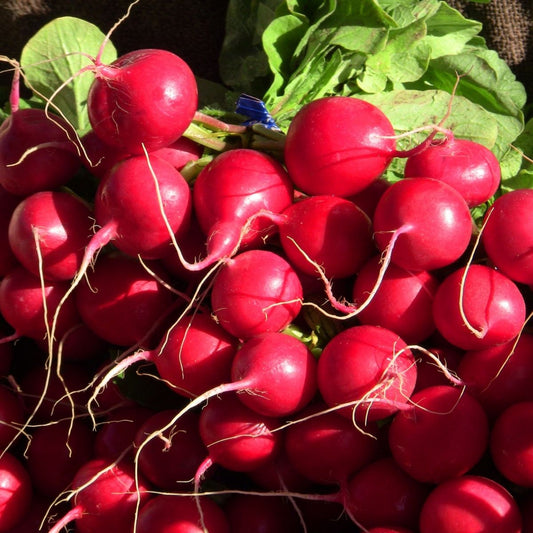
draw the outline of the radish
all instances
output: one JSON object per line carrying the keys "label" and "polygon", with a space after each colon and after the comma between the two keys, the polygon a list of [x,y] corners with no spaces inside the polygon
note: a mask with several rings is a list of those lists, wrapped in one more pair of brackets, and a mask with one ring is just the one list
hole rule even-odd
{"label": "radish", "polygon": [[[134,438],[138,430],[146,420],[155,414],[153,410],[143,406],[131,402],[130,404],[117,407],[111,407],[111,412],[107,413],[105,417],[99,421],[94,441],[94,456],[112,461],[117,459],[122,456],[126,459],[132,459],[134,456],[133,444]],[[109,390],[110,386],[105,392]]]}
{"label": "radish", "polygon": [[468,392],[478,400],[492,420],[516,402],[533,401],[533,391],[531,385],[533,378],[533,361],[531,355],[533,351],[533,335],[528,332],[523,332],[518,339],[500,345],[478,350],[467,351],[461,359],[457,368],[457,373],[466,385]]}
{"label": "radish", "polygon": [[260,495],[244,494],[235,494],[224,504],[224,510],[228,519],[232,533],[295,533],[299,531],[303,531],[295,510],[290,503],[281,497],[265,497]]}
{"label": "radish", "polygon": [[521,519],[518,505],[511,495],[502,485],[491,479],[476,475],[465,475],[442,482],[432,490],[421,508],[419,528],[420,533],[497,533],[521,533]]}
{"label": "radish", "polygon": [[279,213],[293,202],[293,187],[285,169],[279,162],[269,155],[252,149],[243,148],[230,150],[219,154],[200,172],[195,181],[193,191],[194,212],[203,231],[207,236],[207,256],[201,261],[186,267],[200,270],[221,259],[232,255],[239,245],[244,247],[261,246],[264,239],[273,233],[275,228],[267,218],[255,216],[260,212]]}
{"label": "radish", "polygon": [[154,363],[161,378],[176,393],[189,398],[195,398],[228,381],[231,375],[231,365],[239,342],[220,326],[208,314],[196,313],[191,315],[185,315],[173,325],[163,337],[155,349],[136,352],[117,363],[105,374],[93,397],[97,396],[112,379],[131,365],[140,361],[146,361]]}
{"label": "radish", "polygon": [[449,135],[445,141],[434,141],[424,150],[408,158],[405,165],[404,174],[405,178],[414,178],[421,177],[438,179],[454,187],[463,197],[470,208],[477,206],[489,200],[496,192],[501,182],[501,173],[499,161],[490,149],[474,141],[467,139],[460,139]]}
{"label": "radish", "polygon": [[315,486],[313,482],[294,467],[293,462],[289,459],[285,446],[280,450],[274,457],[257,468],[247,473],[247,475],[257,486],[270,491],[283,491],[304,492],[312,490]]}
{"label": "radish", "polygon": [[338,95],[318,98],[300,108],[290,123],[287,133],[284,150],[284,157],[289,174],[297,189],[309,195],[334,195],[344,197],[352,196],[362,191],[380,177],[395,157],[408,157],[425,148],[431,141],[438,128],[420,145],[411,150],[401,151],[396,149],[395,133],[391,122],[379,108],[367,101],[354,97]]}
{"label": "radish", "polygon": [[372,425],[361,428],[355,427],[353,422],[335,412],[323,412],[326,406],[319,400],[298,413],[299,422],[288,427],[285,431],[284,446],[289,460],[296,469],[310,480],[320,484],[336,484],[343,485],[350,476],[366,465],[377,459],[381,449],[377,427]]}
{"label": "radish", "polygon": [[531,231],[527,224],[520,225],[515,222],[519,220],[528,221],[533,207],[533,189],[519,189],[508,192],[497,198],[492,206],[486,213],[481,239],[486,255],[499,270],[515,282],[533,285],[533,263],[532,259],[533,239]]}
{"label": "radish", "polygon": [[43,286],[39,278],[21,266],[17,266],[8,273],[0,282],[0,312],[5,321],[15,330],[10,336],[4,337],[4,341],[11,340],[25,336],[35,340],[41,340],[46,338],[50,341],[50,335],[54,314],[58,312],[58,319],[55,331],[55,339],[61,339],[67,331],[81,322],[80,316],[72,299],[68,300],[59,308],[59,304],[69,289],[70,283],[65,280],[54,281],[44,280]]}
{"label": "radish", "polygon": [[281,447],[281,433],[272,431],[280,425],[278,419],[263,416],[248,408],[233,394],[227,394],[222,396],[212,398],[202,411],[200,416],[199,429],[202,441],[207,448],[209,454],[197,471],[196,478],[198,484],[200,479],[213,464],[217,464],[229,470],[237,472],[246,472],[255,470],[277,455]]}
{"label": "radish", "polygon": [[194,75],[187,63],[177,55],[165,50],[155,49],[141,49],[126,53],[108,65],[103,65],[97,57],[92,70],[96,73],[87,98],[87,107],[90,121],[94,131],[105,143],[123,149],[132,154],[143,154],[143,145],[149,151],[167,146],[178,139],[190,124],[197,109],[198,101],[197,87]]}
{"label": "radish", "polygon": [[0,446],[3,450],[17,436],[18,430],[24,425],[24,405],[20,398],[5,385],[3,383],[0,387]]}
{"label": "radish", "polygon": [[29,445],[26,451],[27,461],[26,465],[34,488],[39,493],[52,499],[56,497],[68,487],[79,468],[93,457],[93,445],[95,436],[90,427],[83,421],[79,419],[61,421],[54,424],[37,427],[32,432]]}
{"label": "radish", "polygon": [[435,270],[450,265],[460,258],[466,250],[471,240],[473,224],[469,208],[462,196],[451,186],[439,180],[428,178],[406,178],[392,184],[381,197],[376,207],[373,220],[375,240],[379,249],[383,251],[390,247],[392,251],[391,262],[410,271]]}
{"label": "radish", "polygon": [[[133,155],[126,151],[114,146],[107,145],[101,138],[97,136],[94,130],[90,130],[81,139],[81,143],[84,149],[84,155],[83,164],[92,175],[98,179],[102,179],[111,169],[115,164]],[[196,160],[202,155],[202,147],[193,141],[185,137],[181,137],[169,145],[151,152],[150,155],[158,157],[167,161],[179,172],[188,162]]]}
{"label": "radish", "polygon": [[0,278],[4,277],[8,272],[18,264],[18,262],[13,252],[9,243],[8,233],[8,229],[12,214],[21,199],[21,198],[8,192],[2,187],[0,185]]}
{"label": "radish", "polygon": [[132,256],[140,255],[147,259],[158,259],[166,254],[171,244],[173,236],[187,230],[192,206],[189,186],[179,172],[167,162],[155,156],[138,155],[128,158],[116,164],[100,183],[96,193],[94,210],[96,222],[102,227],[93,237],[87,248],[82,269],[86,266],[96,251],[111,241],[121,251]]}
{"label": "radish", "polygon": [[[424,358],[417,359],[417,380],[414,393],[424,388],[435,385],[449,385],[450,381],[443,371],[442,367],[446,368],[452,375],[457,375],[459,365],[464,355],[464,351],[457,348],[439,339],[430,338],[426,344],[428,351],[433,354],[442,363],[440,367],[436,365],[434,359]],[[468,387],[468,385],[461,375],[463,384]],[[468,390],[475,396],[472,390]]]}
{"label": "radish", "polygon": [[153,498],[140,509],[135,533],[230,533],[231,530],[224,512],[217,503],[208,497],[202,498],[200,503],[201,515],[199,511],[197,503],[193,497],[169,495],[158,495]]}
{"label": "radish", "polygon": [[498,471],[508,480],[514,484],[523,487],[533,488],[533,401],[515,403],[503,411],[495,421],[491,430],[489,447],[491,457]]}
{"label": "radish", "polygon": [[19,262],[28,270],[37,276],[41,273],[45,279],[56,280],[68,280],[73,279],[81,263],[85,247],[88,243],[94,221],[90,210],[81,199],[69,193],[61,191],[40,191],[25,198],[18,204],[12,215],[8,230],[9,244]]}
{"label": "radish", "polygon": [[238,346],[238,340],[232,336],[214,321],[211,316],[201,313],[197,313],[185,317],[175,324],[162,340],[157,348],[144,354],[145,358],[155,364],[161,378],[174,390],[180,395],[191,398],[198,396],[222,383],[229,381],[231,376],[231,365]]}
{"label": "radish", "polygon": [[288,171],[296,187],[306,193],[312,195],[330,194],[345,197],[358,193],[368,186],[384,172],[392,160],[396,150],[395,132],[389,120],[379,108],[361,99],[342,96],[334,96],[317,99],[305,105],[296,113],[289,126],[285,143],[284,156]]}
{"label": "radish", "polygon": [[[11,365],[12,365],[14,352],[12,343],[5,342],[0,344],[0,375],[6,376],[10,373]],[[3,331],[4,330],[0,329],[0,339],[3,335]]]}
{"label": "radish", "polygon": [[396,462],[410,476],[423,483],[439,483],[448,479],[466,474],[471,469],[479,462],[488,447],[489,429],[487,416],[482,407],[476,399],[460,388],[449,385],[427,387],[412,395],[410,409],[399,412],[394,416],[388,432],[389,447]]}
{"label": "radish", "polygon": [[405,408],[416,382],[416,367],[413,355],[403,340],[395,333],[383,327],[363,325],[356,325],[343,330],[332,338],[324,348],[318,362],[318,388],[326,404],[331,407],[347,405],[338,410],[341,415],[361,421],[384,419],[397,411]]}
{"label": "radish", "polygon": [[356,204],[359,208],[365,212],[370,219],[372,219],[378,202],[382,195],[388,188],[391,184],[388,180],[383,177],[378,177],[376,180],[359,192],[348,197],[349,200]]}
{"label": "radish", "polygon": [[437,329],[446,340],[458,348],[466,350],[481,349],[508,342],[516,337],[520,332],[526,319],[526,304],[519,288],[512,280],[497,270],[486,265],[475,264],[454,269],[440,284],[433,300],[433,318]]}
{"label": "radish", "polygon": [[46,361],[32,361],[33,366],[24,369],[24,373],[19,377],[19,383],[26,412],[33,415],[33,422],[41,424],[56,422],[62,419],[70,419],[74,416],[85,415],[88,396],[89,383],[93,377],[89,367],[78,363],[62,362],[59,369],[59,376],[55,367],[51,373],[45,362]]}
{"label": "radish", "polygon": [[81,165],[74,143],[75,134],[71,126],[59,116],[41,109],[33,108],[20,109],[14,108],[9,116],[0,126],[0,185],[13,195],[24,197],[39,191],[53,189],[66,184],[73,178]]}
{"label": "radish", "polygon": [[165,409],[151,415],[138,429],[134,439],[134,445],[139,447],[145,438],[163,427],[168,428],[149,442],[142,450],[138,457],[138,468],[143,476],[156,487],[162,490],[176,490],[182,492],[189,488],[197,470],[208,452],[201,439],[199,431],[199,415],[195,412],[187,413],[171,426],[166,426],[178,412],[173,409]]}
{"label": "radish", "polygon": [[[439,280],[432,272],[424,271],[411,272],[395,264],[389,264],[383,276],[377,290],[367,305],[358,312],[358,319],[363,324],[381,326],[393,331],[410,344],[419,343],[427,339],[435,331],[435,324],[432,315],[432,308],[433,300],[439,284]],[[381,255],[375,255],[363,265],[355,279],[352,294],[355,307],[361,306],[367,299],[378,282],[381,269]]]}
{"label": "radish", "polygon": [[345,506],[352,519],[367,528],[375,527],[385,524],[416,529],[421,508],[428,494],[430,486],[414,479],[402,470],[390,456],[386,456],[370,463],[351,476],[344,490]]}
{"label": "radish", "polygon": [[414,533],[414,530],[410,529],[408,529],[405,527],[391,527],[385,526],[387,527],[373,527],[368,530],[368,533]]}
{"label": "radish", "polygon": [[320,266],[327,278],[345,278],[354,275],[376,250],[373,242],[371,221],[364,212],[348,200],[333,196],[320,195],[302,199],[292,204],[276,217],[271,217],[278,223],[280,243],[290,262],[299,270],[313,276],[317,275],[317,265]]}
{"label": "radish", "polygon": [[94,271],[88,273],[87,280],[76,286],[73,300],[84,323],[97,335],[109,343],[124,346],[132,346],[145,338],[159,319],[175,305],[175,296],[146,270],[134,257],[113,254],[99,257],[95,264]]}
{"label": "radish", "polygon": [[231,370],[232,383],[229,387],[235,391],[237,385],[242,392],[238,396],[239,400],[257,413],[270,417],[282,417],[295,413],[307,405],[317,392],[317,366],[315,358],[305,344],[295,337],[279,332],[266,332],[253,337],[244,342],[234,357]]}
{"label": "radish", "polygon": [[11,531],[18,523],[22,521],[30,507],[32,499],[32,486],[30,477],[26,469],[18,458],[5,450],[0,456],[0,532],[7,533]]}
{"label": "radish", "polygon": [[148,486],[141,477],[135,477],[133,472],[127,463],[115,464],[110,464],[104,459],[92,459],[79,468],[73,479],[72,486],[73,503],[71,509],[60,519],[54,525],[48,533],[59,533],[70,522],[75,521],[76,529],[79,533],[96,533],[100,531],[112,531],[116,533],[131,533],[138,504],[143,504],[150,498]]}
{"label": "radish", "polygon": [[220,325],[235,337],[246,338],[265,332],[279,331],[286,327],[298,314],[301,308],[302,288],[298,275],[286,259],[271,251],[265,250],[247,250],[226,261],[218,271],[212,285],[211,300],[212,311]]}

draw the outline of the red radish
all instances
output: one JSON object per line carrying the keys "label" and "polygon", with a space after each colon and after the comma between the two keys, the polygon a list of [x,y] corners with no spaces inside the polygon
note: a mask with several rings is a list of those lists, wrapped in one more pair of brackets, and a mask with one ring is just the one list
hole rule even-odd
{"label": "red radish", "polygon": [[51,425],[46,425],[35,428],[32,432],[29,445],[26,451],[27,461],[27,467],[34,489],[43,495],[52,499],[56,497],[63,491],[67,489],[78,469],[93,457],[94,434],[89,426],[83,421],[79,419],[61,421]]}
{"label": "red radish", "polygon": [[136,526],[136,533],[230,533],[231,530],[224,512],[214,501],[207,497],[203,497],[200,501],[202,515],[200,515],[197,502],[193,497],[170,495],[158,495],[153,498],[141,508]]}
{"label": "red radish", "polygon": [[[66,184],[73,178],[81,165],[75,146],[75,134],[71,126],[62,118],[52,113],[37,108],[15,109],[0,127],[0,185],[10,193],[22,197],[44,190],[50,190]],[[34,151],[26,154],[29,149]]]}
{"label": "red radish", "polygon": [[167,161],[175,168],[180,171],[190,162],[198,160],[202,155],[203,151],[203,147],[199,144],[188,138],[182,136],[169,145],[154,151],[153,154]]}
{"label": "red radish", "polygon": [[81,142],[84,152],[82,156],[82,162],[84,166],[92,175],[98,179],[102,179],[111,169],[117,163],[131,156],[126,150],[122,150],[116,147],[106,144],[92,129],[81,137]]}
{"label": "red radish", "polygon": [[43,518],[47,516],[47,511],[50,507],[50,503],[49,499],[43,497],[36,493],[34,493],[30,506],[21,521],[18,522],[17,525],[10,529],[8,533],[33,533],[41,531],[46,531],[53,524],[54,518],[52,517],[47,517],[43,522]]}
{"label": "red radish", "polygon": [[147,359],[155,363],[159,374],[165,382],[180,395],[191,398],[198,396],[215,387],[230,380],[231,374],[231,365],[238,346],[238,341],[219,325],[208,314],[196,313],[182,319],[172,327],[156,349],[145,354]]}
{"label": "red radish", "polygon": [[18,263],[9,243],[8,234],[8,229],[12,214],[21,199],[20,197],[13,195],[0,186],[0,278],[4,277],[11,269],[15,267]]}
{"label": "red radish", "polygon": [[405,527],[389,527],[385,526],[387,527],[373,527],[368,530],[368,533],[414,533],[414,530],[410,529],[408,529]]}
{"label": "red radish", "polygon": [[449,385],[427,387],[412,395],[410,409],[397,413],[393,419],[389,429],[388,438],[390,450],[397,464],[410,476],[423,483],[439,483],[451,478],[463,475],[476,465],[488,448],[489,428],[487,416],[478,401],[460,388]]}
{"label": "red radish", "polygon": [[513,404],[522,401],[533,401],[533,390],[531,386],[533,382],[533,360],[531,356],[533,352],[533,335],[528,332],[523,332],[517,340],[513,340],[501,345],[479,350],[468,351],[463,355],[457,369],[457,373],[466,385],[468,392],[477,398],[492,420]]}
{"label": "red radish", "polygon": [[481,349],[507,342],[515,338],[520,332],[526,319],[526,304],[518,286],[506,276],[495,269],[484,265],[475,264],[456,268],[441,282],[433,300],[433,316],[437,330],[449,342],[455,346],[464,350]]}
{"label": "red radish", "polygon": [[285,163],[296,188],[310,195],[334,195],[344,197],[352,196],[361,192],[381,176],[395,157],[408,157],[426,148],[440,128],[435,128],[425,141],[411,150],[402,151],[396,149],[395,133],[391,122],[378,107],[360,98],[338,95],[315,99],[298,110],[287,131],[284,153]]}
{"label": "red radish", "polygon": [[345,489],[345,506],[351,517],[366,528],[370,528],[385,524],[416,529],[421,508],[429,491],[430,486],[415,480],[403,471],[390,456],[386,456],[367,465],[357,472],[349,479]]}
{"label": "red radish", "polygon": [[288,427],[285,431],[284,446],[289,460],[297,470],[310,480],[322,484],[336,484],[343,485],[350,476],[363,467],[377,459],[381,449],[381,445],[378,439],[378,431],[376,426],[357,427],[349,420],[334,412],[321,413],[325,410],[325,405],[321,402],[314,402],[310,407],[298,413],[299,422]]}
{"label": "red radish", "polygon": [[495,421],[491,430],[490,441],[490,454],[497,469],[507,480],[521,487],[533,488],[533,401],[515,403],[503,411]]}
{"label": "red radish", "polygon": [[[283,333],[272,332],[256,336],[245,342],[234,357],[231,370],[231,381],[221,383],[197,396],[175,415],[175,419],[168,423],[173,423],[186,413],[203,402],[223,393],[234,391],[240,391],[239,399],[256,412],[272,418],[288,415],[300,409],[310,401],[316,391],[316,363],[309,349],[298,339]],[[171,339],[164,338],[159,349],[152,351],[139,352],[115,364],[111,370],[102,379],[91,399],[95,399],[98,392],[111,379],[135,362],[152,359],[156,365],[164,358],[170,358],[166,364],[172,380],[182,372],[179,361],[182,339],[177,344]],[[193,335],[192,340],[205,336],[204,343],[206,348],[216,355],[218,345],[210,346],[217,339],[201,333]],[[199,369],[208,368],[208,353],[201,365],[192,373],[193,387],[198,386],[198,376],[194,373]],[[182,374],[184,390],[188,391],[187,376]],[[230,345],[222,348],[231,354],[235,348]],[[194,356],[190,346],[186,350],[186,357]],[[215,378],[213,374],[207,379]],[[185,337],[186,343],[191,341]]]}
{"label": "red radish", "polygon": [[302,286],[297,273],[285,259],[276,253],[266,250],[247,250],[226,261],[217,273],[213,283],[211,295],[211,307],[214,315],[222,327],[238,338],[247,338],[265,332],[279,331],[286,327],[298,314],[301,308]]}
{"label": "red radish", "polygon": [[231,370],[232,390],[237,384],[242,391],[238,396],[239,400],[257,413],[270,417],[278,417],[287,416],[300,410],[310,402],[317,390],[317,366],[315,358],[305,344],[298,339],[284,333],[270,332],[257,335],[244,342],[234,357]]}
{"label": "red radish", "polygon": [[8,233],[10,246],[18,260],[25,268],[37,276],[41,273],[45,279],[58,280],[69,280],[73,278],[81,264],[85,246],[88,244],[94,222],[92,213],[88,206],[78,197],[64,191],[40,191],[23,199],[13,212],[9,226]]}
{"label": "red radish", "polygon": [[49,371],[44,363],[38,362],[31,367],[25,370],[19,381],[21,391],[27,414],[34,414],[33,421],[39,423],[45,423],[56,422],[62,419],[71,419],[73,415],[85,414],[86,405],[88,397],[87,389],[93,376],[88,367],[77,363],[61,362],[59,378],[54,367],[51,371],[51,376],[46,375]]}
{"label": "red radish", "polygon": [[189,223],[192,205],[189,186],[179,172],[167,162],[152,155],[147,158],[143,155],[131,157],[118,162],[100,183],[96,192],[94,209],[96,221],[102,228],[93,236],[87,249],[82,267],[93,257],[94,253],[110,241],[123,252],[132,256],[140,255],[147,259],[158,259],[166,254],[171,245],[173,235],[185,231]]}
{"label": "red radish", "polygon": [[229,499],[224,506],[224,510],[228,519],[232,533],[295,533],[302,530],[295,510],[291,503],[280,497],[267,497],[259,495],[243,494],[236,494]]}
{"label": "red radish", "polygon": [[350,201],[339,197],[322,195],[305,198],[292,204],[274,219],[278,224],[280,241],[284,251],[291,263],[302,272],[316,276],[318,271],[315,265],[319,265],[327,278],[343,278],[351,276],[356,273],[370,256],[375,253],[375,247],[373,242],[371,221],[363,211]]}
{"label": "red radish", "polygon": [[[80,322],[67,331],[61,338],[58,338],[54,346],[58,354],[60,351],[61,360],[74,362],[89,361],[94,361],[106,353],[109,347],[109,343],[95,334],[84,322]],[[35,341],[44,352],[48,350],[47,338]]]}
{"label": "red radish", "polygon": [[193,191],[194,210],[200,226],[207,237],[207,256],[196,264],[188,265],[188,268],[201,269],[233,253],[237,246],[261,246],[265,238],[273,233],[275,228],[267,218],[255,216],[260,212],[279,213],[293,202],[293,187],[285,169],[277,160],[267,154],[251,149],[241,148],[221,153],[200,172],[195,181]]}
{"label": "red radish", "polygon": [[354,203],[367,214],[370,219],[372,219],[378,202],[384,192],[387,190],[391,183],[382,177],[379,177],[365,188],[354,195],[349,196],[348,199]]}
{"label": "red radish", "polygon": [[290,175],[297,188],[310,195],[329,194],[346,197],[358,193],[367,187],[385,171],[394,157],[396,150],[395,132],[388,118],[375,106],[359,98],[340,96],[333,96],[315,100],[303,106],[296,114],[292,120],[287,133],[284,154],[286,164]]}
{"label": "red radish", "polygon": [[434,141],[430,146],[407,159],[404,172],[405,178],[414,178],[421,177],[438,179],[452,186],[463,196],[469,207],[475,207],[487,201],[496,193],[501,181],[501,173],[499,161],[490,149],[474,141],[467,139],[461,139],[450,136],[444,141]]}
{"label": "red radish", "polygon": [[[435,385],[449,385],[450,381],[443,371],[442,367],[446,368],[450,373],[457,375],[459,365],[465,352],[446,343],[437,341],[433,342],[430,338],[426,345],[429,352],[435,355],[440,362],[441,367],[437,366],[432,358],[422,357],[417,360],[417,380],[414,393],[424,388]],[[464,385],[469,386],[463,380]]]}
{"label": "red radish", "polygon": [[[5,342],[0,344],[0,375],[7,376],[10,372],[11,367],[14,353],[13,348],[13,344]],[[4,333],[2,329],[0,329],[0,338],[4,337]]]}
{"label": "red radish", "polygon": [[116,533],[131,533],[138,505],[146,502],[150,497],[147,486],[142,477],[135,477],[134,473],[127,463],[114,465],[103,459],[92,459],[81,467],[77,472],[73,480],[71,489],[75,491],[71,510],[55,523],[48,533],[59,533],[69,523],[75,521],[77,533],[96,533],[102,531],[112,531]]}
{"label": "red radish", "polygon": [[21,266],[17,266],[6,275],[0,282],[0,312],[5,321],[15,330],[11,336],[4,337],[4,341],[25,336],[38,341],[46,338],[50,340],[49,333],[52,329],[54,314],[58,312],[58,319],[55,331],[55,338],[60,339],[73,327],[80,323],[80,317],[72,299],[65,301],[59,310],[59,305],[69,289],[70,283],[65,280],[54,281],[45,279],[43,286],[39,278]]}
{"label": "red radish", "polygon": [[428,496],[421,510],[419,529],[420,533],[521,533],[521,519],[518,505],[509,492],[501,485],[492,479],[475,475],[464,475],[444,482],[436,486]]}
{"label": "red radish", "polygon": [[533,189],[519,189],[508,192],[497,198],[492,206],[486,213],[481,239],[485,252],[494,265],[504,274],[514,281],[528,285],[533,285],[533,262],[532,258],[533,242],[532,232],[526,223],[519,225],[517,221],[528,221],[533,207]]}
{"label": "red radish", "polygon": [[0,385],[0,448],[5,449],[8,444],[10,444],[17,435],[18,431],[23,425],[25,420],[24,405],[21,399],[5,385]]}
{"label": "red radish", "polygon": [[276,456],[281,446],[281,433],[272,431],[280,424],[278,419],[266,417],[257,413],[246,406],[233,394],[227,394],[211,399],[201,412],[199,426],[201,438],[210,453],[197,472],[197,481],[211,465],[216,464],[232,471],[241,472],[248,472],[256,469]]}
{"label": "red radish", "polygon": [[109,65],[103,65],[96,59],[94,68],[95,77],[88,94],[87,104],[90,122],[96,134],[107,144],[121,148],[132,154],[143,154],[143,145],[149,151],[167,146],[178,139],[190,124],[196,111],[198,102],[197,87],[194,75],[187,63],[178,56],[166,50],[152,49],[141,49],[126,53]]}
{"label": "red radish", "polygon": [[397,411],[405,408],[416,383],[416,367],[413,355],[403,340],[394,332],[378,326],[358,325],[347,328],[334,336],[324,348],[318,362],[318,388],[325,402],[331,407],[349,404],[338,411],[343,416],[361,421],[384,419]]}
{"label": "red radish", "polygon": [[0,457],[0,532],[7,533],[11,531],[18,523],[22,521],[30,507],[32,499],[32,486],[30,477],[27,471],[21,462],[18,458],[5,450]]}
{"label": "red radish", "polygon": [[161,263],[168,272],[179,281],[187,282],[193,290],[200,284],[205,275],[208,268],[197,270],[192,270],[187,266],[194,263],[195,259],[201,257],[205,254],[205,236],[198,223],[193,213],[189,226],[186,232],[177,238],[177,243],[182,257],[185,261],[180,260],[180,256],[174,248],[170,248],[166,255],[161,258]]}
{"label": "red radish", "polygon": [[168,428],[145,445],[137,458],[139,470],[144,477],[156,487],[162,490],[173,490],[183,492],[189,488],[197,470],[208,452],[201,439],[199,431],[199,415],[195,412],[187,413],[169,427],[167,425],[178,412],[172,409],[165,409],[153,414],[138,428],[134,441],[135,446],[139,447],[147,436],[163,427]]}
{"label": "red radish", "polygon": [[272,459],[266,462],[259,467],[247,473],[248,476],[257,486],[270,491],[283,491],[304,492],[313,490],[315,486],[311,480],[299,472],[287,455],[285,446]]}
{"label": "red radish", "polygon": [[[137,404],[129,404],[121,407],[117,407],[111,410],[100,423],[97,427],[94,444],[94,456],[112,461],[124,455],[124,459],[130,459],[134,457],[133,443],[135,435],[138,430],[147,419],[154,414],[153,410]],[[131,448],[129,453],[126,451]]]}
{"label": "red radish", "polygon": [[391,185],[381,197],[375,211],[373,220],[376,244],[382,252],[392,246],[391,261],[407,270],[417,271],[424,270],[434,270],[450,265],[461,257],[466,250],[471,240],[473,224],[469,209],[465,201],[459,193],[449,185],[441,181],[428,178],[405,178]]}
{"label": "red radish", "polygon": [[[358,314],[359,321],[363,324],[385,327],[395,332],[409,344],[420,343],[428,338],[436,329],[432,315],[432,308],[433,300],[439,284],[439,280],[432,272],[424,271],[410,272],[395,264],[390,264],[383,275],[377,290],[369,302]],[[375,255],[365,263],[356,276],[352,295],[355,308],[365,302],[377,283],[379,278],[381,267],[381,255]]]}
{"label": "red radish", "polygon": [[121,255],[107,255],[98,257],[93,271],[87,274],[87,281],[82,281],[75,289],[75,303],[83,322],[101,338],[110,343],[123,346],[134,345],[146,336],[154,325],[165,313],[169,312],[176,300],[174,295],[156,279],[134,258]]}
{"label": "red radish", "polygon": [[161,378],[176,393],[189,398],[197,397],[220,385],[229,381],[231,376],[231,366],[239,341],[218,325],[208,314],[196,313],[191,315],[185,315],[169,329],[155,349],[137,352],[117,363],[105,376],[97,391],[98,394],[110,380],[131,365],[139,361],[148,361],[154,363]]}

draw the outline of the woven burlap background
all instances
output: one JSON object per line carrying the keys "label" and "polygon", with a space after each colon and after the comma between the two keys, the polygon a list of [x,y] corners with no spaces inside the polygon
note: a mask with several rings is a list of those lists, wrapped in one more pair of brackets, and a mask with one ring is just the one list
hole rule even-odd
{"label": "woven burlap background", "polygon": [[[224,34],[224,15],[229,0],[152,0],[138,3],[129,21],[117,30],[113,37],[113,41],[121,52],[140,47],[162,47],[180,54],[199,76],[218,81],[217,57]],[[95,23],[104,31],[108,30],[125,11],[131,0],[0,0],[0,54],[18,58],[23,44],[46,22],[55,17],[67,15],[78,16]],[[531,0],[491,0],[487,5],[465,0],[449,0],[449,4],[463,12],[466,16],[483,22],[483,34],[489,46],[498,51],[501,57],[506,60],[517,76],[525,85],[531,98],[533,85],[532,10]]]}

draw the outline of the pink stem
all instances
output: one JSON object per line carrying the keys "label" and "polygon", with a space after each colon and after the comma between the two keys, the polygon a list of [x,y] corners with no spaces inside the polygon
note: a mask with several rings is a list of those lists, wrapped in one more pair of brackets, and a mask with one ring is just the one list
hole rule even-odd
{"label": "pink stem", "polygon": [[83,511],[82,506],[78,505],[74,507],[67,513],[57,522],[54,525],[49,531],[48,533],[58,533],[68,524],[74,520],[80,519],[83,515]]}

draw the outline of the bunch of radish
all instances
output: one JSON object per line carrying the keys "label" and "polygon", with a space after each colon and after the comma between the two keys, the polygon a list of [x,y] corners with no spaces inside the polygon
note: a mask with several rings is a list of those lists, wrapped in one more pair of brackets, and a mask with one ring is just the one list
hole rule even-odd
{"label": "bunch of radish", "polygon": [[[194,74],[181,58],[165,50],[132,51],[108,65],[94,61],[94,81],[87,98],[92,131],[82,137],[50,109],[20,109],[14,82],[10,116],[0,127],[0,312],[2,318],[0,420],[0,532],[96,533],[231,532],[516,533],[533,532],[533,338],[527,324],[533,280],[533,235],[526,223],[533,205],[533,190],[519,190],[499,196],[500,166],[490,149],[437,128],[417,147],[401,151],[391,122],[377,107],[359,98],[338,96],[320,98],[299,109],[277,152],[242,145],[217,153],[186,136],[191,121],[207,119],[200,113]],[[381,175],[397,158],[405,161],[405,177],[391,184]],[[482,225],[474,224],[471,208],[489,203]],[[207,155],[208,160],[191,179],[182,169]]]}

